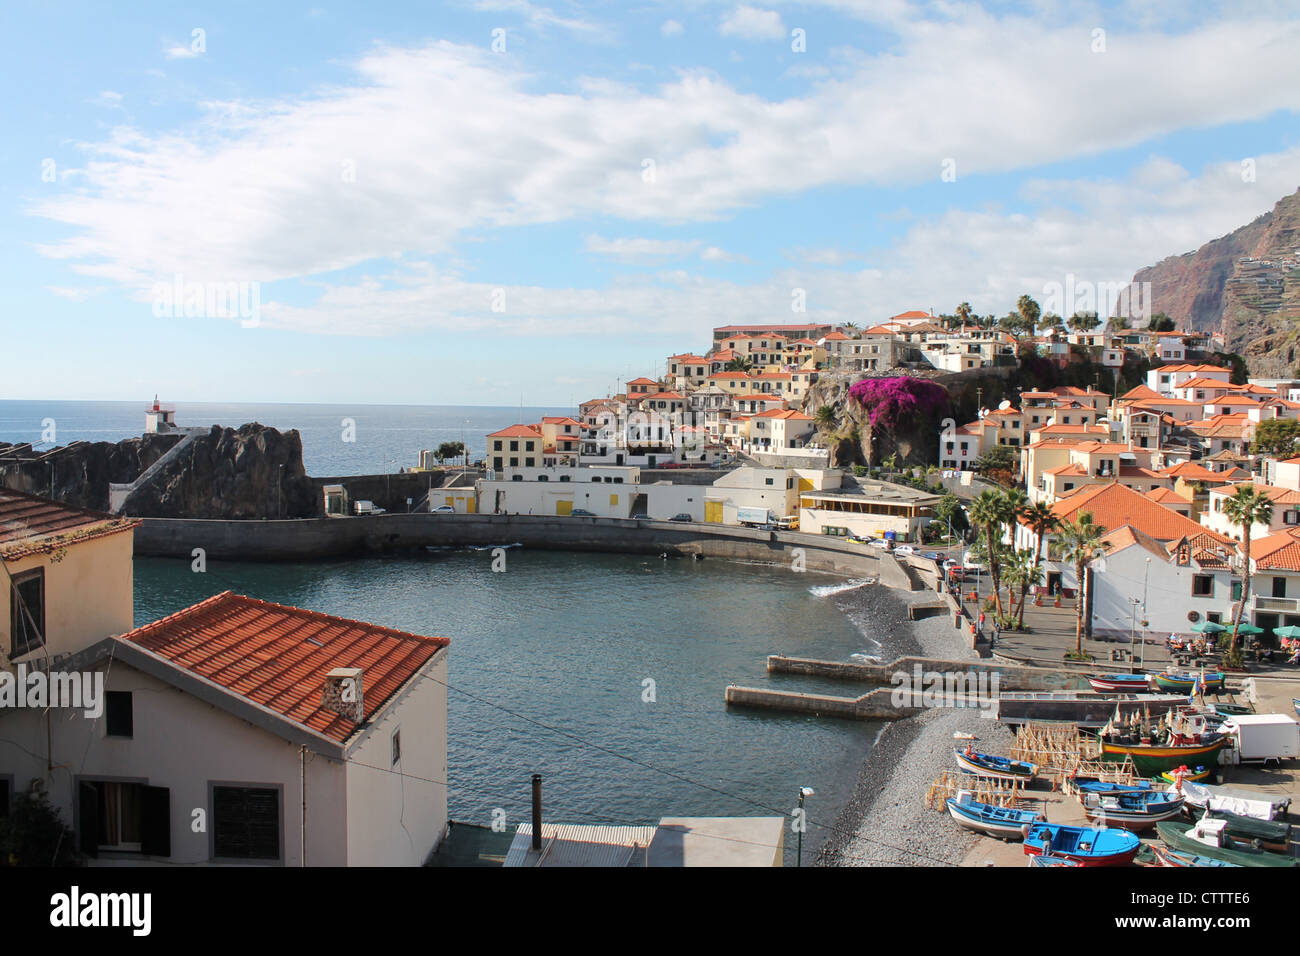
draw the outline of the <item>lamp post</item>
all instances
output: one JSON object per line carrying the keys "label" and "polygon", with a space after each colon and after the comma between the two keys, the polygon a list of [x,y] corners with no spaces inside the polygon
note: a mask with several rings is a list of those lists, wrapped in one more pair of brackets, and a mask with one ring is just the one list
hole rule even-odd
{"label": "lamp post", "polygon": [[[801,867],[802,843],[803,832],[806,827],[806,816],[801,813],[797,835],[797,867]],[[806,797],[815,795],[815,791],[809,787],[802,787],[799,792],[798,802],[798,806],[801,812],[804,807],[804,802]]]}

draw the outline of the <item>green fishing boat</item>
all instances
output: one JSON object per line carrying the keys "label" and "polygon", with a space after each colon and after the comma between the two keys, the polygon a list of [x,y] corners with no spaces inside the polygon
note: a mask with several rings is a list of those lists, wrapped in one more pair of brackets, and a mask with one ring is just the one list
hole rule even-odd
{"label": "green fishing boat", "polygon": [[1300,859],[1282,854],[1240,847],[1231,848],[1222,846],[1225,821],[1203,820],[1193,824],[1175,821],[1164,821],[1156,824],[1160,839],[1168,846],[1175,850],[1223,861],[1246,867],[1294,867],[1300,864]]}

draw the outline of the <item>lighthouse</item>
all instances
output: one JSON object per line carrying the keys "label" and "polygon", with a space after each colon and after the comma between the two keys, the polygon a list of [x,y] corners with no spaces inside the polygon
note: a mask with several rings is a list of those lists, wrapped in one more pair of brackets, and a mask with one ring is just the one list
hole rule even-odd
{"label": "lighthouse", "polygon": [[145,434],[169,433],[178,430],[175,421],[175,409],[161,406],[156,394],[152,406],[146,410],[146,419]]}

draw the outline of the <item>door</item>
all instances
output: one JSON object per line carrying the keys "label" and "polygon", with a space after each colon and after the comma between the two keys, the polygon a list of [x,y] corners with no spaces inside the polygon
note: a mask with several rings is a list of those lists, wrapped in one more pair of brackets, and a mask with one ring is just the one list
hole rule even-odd
{"label": "door", "polygon": [[573,503],[571,500],[556,500],[556,514],[562,516],[566,516],[571,514]]}
{"label": "door", "polygon": [[705,507],[705,521],[708,523],[721,523],[723,519],[723,501],[706,500]]}

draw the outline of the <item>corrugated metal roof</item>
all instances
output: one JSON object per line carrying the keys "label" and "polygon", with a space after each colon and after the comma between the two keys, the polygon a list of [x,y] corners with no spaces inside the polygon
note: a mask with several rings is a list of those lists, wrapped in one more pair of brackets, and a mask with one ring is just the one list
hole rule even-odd
{"label": "corrugated metal roof", "polygon": [[656,832],[656,826],[605,826],[558,824],[542,824],[542,849],[540,855],[532,851],[532,824],[520,824],[504,861],[505,867],[570,866],[595,867],[621,867],[644,864],[644,854]]}

